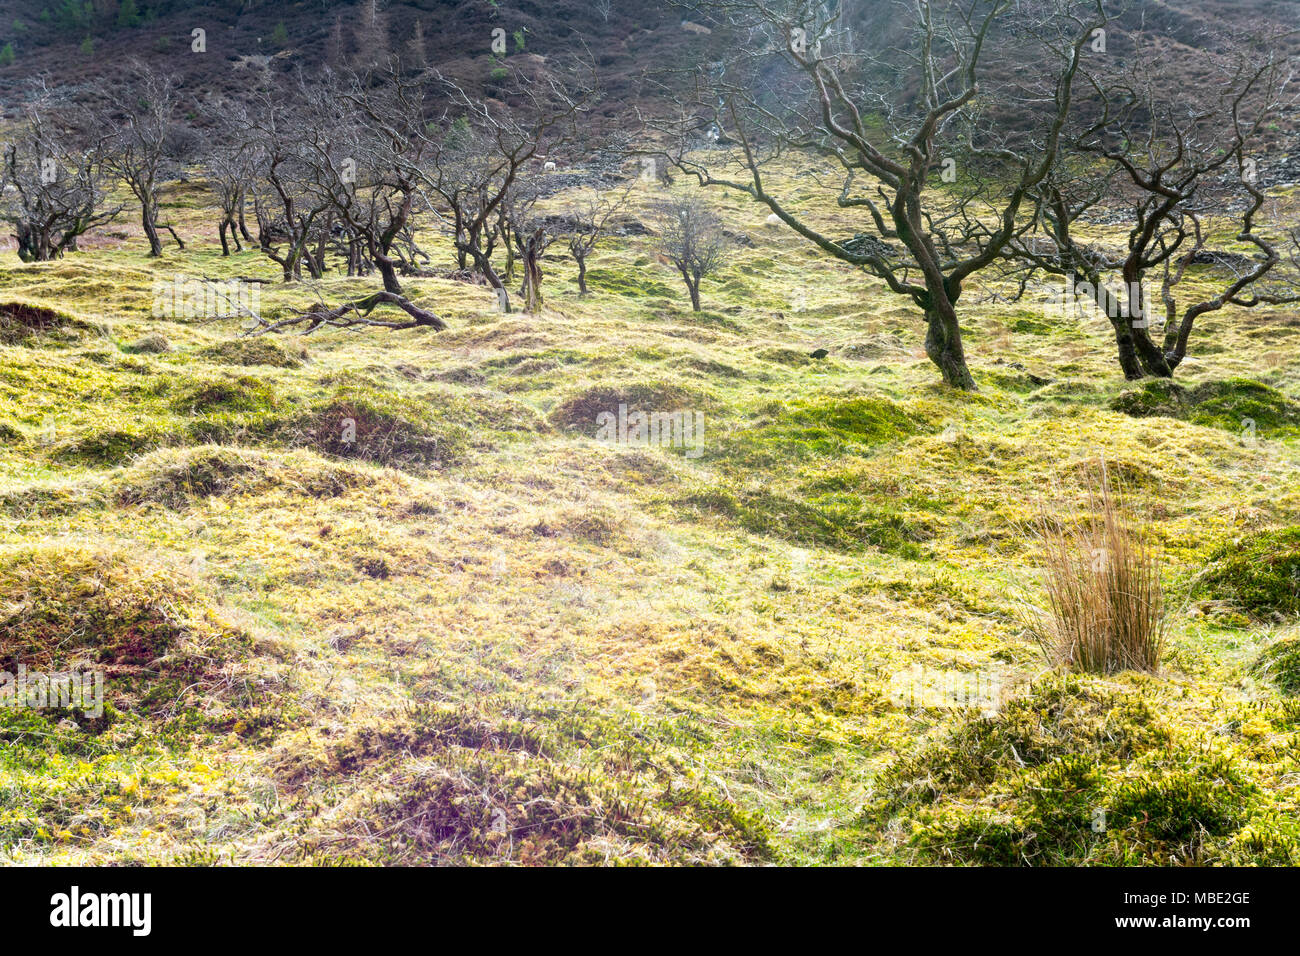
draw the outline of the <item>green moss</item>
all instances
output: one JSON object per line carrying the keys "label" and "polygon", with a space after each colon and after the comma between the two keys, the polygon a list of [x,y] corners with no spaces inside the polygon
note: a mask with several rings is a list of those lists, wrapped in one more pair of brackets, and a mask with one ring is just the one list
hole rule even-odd
{"label": "green moss", "polygon": [[1227,601],[1257,616],[1272,614],[1300,615],[1300,526],[1255,532],[1223,544],[1212,554],[1206,567],[1196,579],[1195,594],[1214,600]]}
{"label": "green moss", "polygon": [[640,269],[623,270],[611,267],[596,267],[588,269],[587,276],[588,285],[593,291],[610,293],[637,299],[654,298],[673,298],[684,291],[668,284],[654,277],[648,270]]}
{"label": "green moss", "polygon": [[1275,389],[1255,381],[1240,378],[1202,384],[1191,390],[1187,397],[1193,408],[1189,417],[1192,423],[1222,428],[1236,432],[1252,427],[1263,437],[1283,437],[1300,435],[1300,405]]}
{"label": "green moss", "polygon": [[289,347],[267,337],[233,339],[208,346],[200,350],[198,354],[209,361],[234,366],[268,366],[282,368],[299,368],[309,356],[304,346]]}
{"label": "green moss", "polygon": [[1189,754],[1170,757],[1158,755],[1117,783],[1108,797],[1107,826],[1115,828],[1131,828],[1134,840],[1152,839],[1158,845],[1182,845],[1203,833],[1210,837],[1226,836],[1242,824],[1255,788],[1228,756]]}
{"label": "green moss", "polygon": [[1300,695],[1300,637],[1293,636],[1277,640],[1268,646],[1261,652],[1252,665],[1252,672],[1261,677],[1270,681],[1282,692],[1289,695]]}
{"label": "green moss", "polygon": [[768,348],[758,352],[757,357],[765,361],[790,367],[799,368],[814,364],[816,363],[807,352],[788,348]]}
{"label": "green moss", "polygon": [[1019,318],[1010,323],[1009,328],[1011,332],[1035,335],[1045,335],[1053,331],[1053,326],[1048,322],[1035,318]]}

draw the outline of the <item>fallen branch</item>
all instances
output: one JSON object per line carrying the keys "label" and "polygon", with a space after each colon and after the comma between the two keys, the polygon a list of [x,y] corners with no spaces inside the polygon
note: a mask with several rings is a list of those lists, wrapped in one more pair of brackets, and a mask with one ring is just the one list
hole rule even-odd
{"label": "fallen branch", "polygon": [[[248,337],[305,325],[304,334],[309,334],[323,327],[340,328],[374,327],[394,330],[427,327],[440,331],[446,328],[445,322],[436,314],[419,307],[401,295],[385,291],[379,291],[332,308],[320,302],[314,309],[272,322],[248,310],[244,310],[254,323],[243,333]],[[369,317],[375,308],[385,304],[396,306],[406,312],[411,319],[393,321]]]}

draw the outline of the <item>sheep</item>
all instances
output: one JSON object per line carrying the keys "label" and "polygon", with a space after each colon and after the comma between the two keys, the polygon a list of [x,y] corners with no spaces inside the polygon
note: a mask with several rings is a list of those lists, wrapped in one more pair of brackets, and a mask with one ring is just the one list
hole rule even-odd
{"label": "sheep", "polygon": [[555,172],[557,168],[555,161],[547,161],[544,165],[544,172]]}
{"label": "sheep", "polygon": [[775,213],[771,213],[766,218],[765,222],[768,227],[778,227],[783,224],[783,220]]}

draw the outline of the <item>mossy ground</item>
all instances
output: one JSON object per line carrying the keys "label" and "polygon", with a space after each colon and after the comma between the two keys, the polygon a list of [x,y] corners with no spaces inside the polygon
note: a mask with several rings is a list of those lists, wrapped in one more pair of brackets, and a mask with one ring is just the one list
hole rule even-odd
{"label": "mossy ground", "polygon": [[[19,656],[83,654],[109,668],[107,720],[53,712],[0,711],[0,861],[33,863],[740,862],[1296,862],[1298,713],[1278,670],[1255,663],[1295,629],[1294,613],[1257,614],[1198,588],[1199,574],[1233,542],[1300,525],[1300,452],[1292,412],[1300,398],[1300,341],[1293,312],[1226,312],[1204,319],[1180,380],[1203,413],[1124,399],[1107,324],[966,297],[962,308],[978,395],[938,386],[914,310],[859,273],[822,257],[738,196],[713,195],[730,228],[753,238],[703,290],[706,312],[696,315],[644,239],[611,239],[591,264],[592,296],[578,296],[571,264],[550,257],[541,316],[499,315],[487,290],[443,279],[407,279],[410,294],[448,319],[449,330],[238,339],[239,325],[152,318],[152,282],[184,276],[277,275],[255,251],[222,259],[210,217],[186,197],[169,210],[191,247],[151,261],[129,226],[116,225],[61,262],[0,265],[1,301],[47,307],[60,321],[6,325],[0,351],[0,615],[12,624],[0,647]],[[1095,456],[1104,455],[1167,554],[1175,614],[1168,665],[1158,676],[1047,677],[1022,623],[1039,575],[1031,526],[1041,500],[1079,502]],[[901,708],[890,696],[891,679],[915,666],[967,674],[993,668],[1024,687],[998,714]],[[624,403],[705,413],[704,454],[595,442],[595,415]],[[311,292],[273,282],[261,293],[267,314],[310,303]],[[320,286],[327,298],[375,286],[332,273]],[[820,216],[846,236],[859,225],[832,204]],[[790,180],[799,209],[817,195],[811,180]],[[1089,826],[1098,806],[1109,814],[1104,832]]]}

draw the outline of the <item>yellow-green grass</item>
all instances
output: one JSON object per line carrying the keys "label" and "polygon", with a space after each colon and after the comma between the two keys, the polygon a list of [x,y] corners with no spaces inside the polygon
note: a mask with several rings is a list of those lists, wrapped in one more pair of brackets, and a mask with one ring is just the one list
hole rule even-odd
{"label": "yellow-green grass", "polygon": [[[961,305],[978,395],[944,389],[924,355],[916,310],[852,268],[827,260],[741,197],[711,193],[731,230],[750,239],[704,287],[701,315],[646,239],[613,238],[595,254],[586,298],[556,245],[545,263],[547,306],[540,316],[498,314],[489,289],[436,278],[403,280],[411,297],[447,318],[449,331],[367,331],[239,340],[240,322],[155,319],[151,284],[182,276],[262,276],[265,315],[376,288],[376,276],[286,285],[257,251],[221,258],[212,216],[187,195],[167,209],[190,247],[150,260],[137,228],[114,224],[54,264],[0,264],[0,299],[56,308],[72,322],[0,347],[0,614],[16,634],[76,633],[83,658],[135,620],[167,627],[166,653],[144,663],[107,661],[109,714],[98,722],[56,711],[0,711],[0,862],[507,863],[1297,862],[1296,705],[1267,663],[1295,630],[1295,616],[1234,603],[1232,588],[1207,592],[1205,570],[1233,541],[1300,524],[1300,445],[1286,424],[1244,435],[1239,421],[1263,393],[1206,386],[1230,380],[1264,384],[1285,402],[1300,402],[1300,326],[1293,310],[1226,311],[1204,320],[1179,381],[1220,401],[1205,414],[1152,415],[1118,374],[1105,321],[1069,319],[1029,303],[998,304],[969,289]],[[1041,506],[1078,507],[1099,454],[1169,558],[1170,654],[1161,673],[1102,678],[1049,675],[1025,625],[1038,596],[1040,552],[1031,529]],[[604,445],[586,415],[618,402],[704,412],[704,451]],[[999,672],[1016,695],[998,714],[900,706],[890,687],[912,667],[967,674]],[[863,227],[829,203],[819,216],[846,237]],[[804,212],[818,199],[811,180],[789,179]],[[424,237],[437,265],[453,263],[445,238]],[[0,650],[32,657],[32,646],[4,637]]]}

